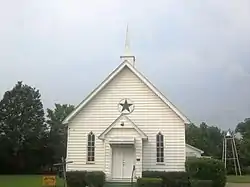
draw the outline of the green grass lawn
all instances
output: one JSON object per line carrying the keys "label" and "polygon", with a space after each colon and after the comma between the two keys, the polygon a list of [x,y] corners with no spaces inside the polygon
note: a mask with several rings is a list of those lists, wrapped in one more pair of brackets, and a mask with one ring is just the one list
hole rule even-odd
{"label": "green grass lawn", "polygon": [[[0,187],[42,187],[42,175],[0,175]],[[57,187],[63,187],[63,183],[61,179],[57,178]]]}
{"label": "green grass lawn", "polygon": [[250,175],[239,176],[229,175],[231,176],[227,176],[227,182],[230,183],[250,183]]}
{"label": "green grass lawn", "polygon": [[[0,187],[42,187],[42,175],[0,175]],[[227,182],[230,183],[250,183],[250,175],[246,175],[248,176],[227,176]],[[57,179],[57,187],[63,187],[63,183],[62,179],[58,178]]]}

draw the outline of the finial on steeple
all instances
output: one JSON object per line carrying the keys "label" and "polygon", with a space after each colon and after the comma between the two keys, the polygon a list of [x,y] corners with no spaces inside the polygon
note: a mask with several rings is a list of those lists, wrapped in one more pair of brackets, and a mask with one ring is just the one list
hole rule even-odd
{"label": "finial on steeple", "polygon": [[125,60],[129,62],[134,66],[135,58],[136,57],[132,55],[130,49],[130,43],[129,36],[129,32],[128,23],[127,26],[126,30],[125,43],[125,49],[124,54],[120,57],[124,63]]}

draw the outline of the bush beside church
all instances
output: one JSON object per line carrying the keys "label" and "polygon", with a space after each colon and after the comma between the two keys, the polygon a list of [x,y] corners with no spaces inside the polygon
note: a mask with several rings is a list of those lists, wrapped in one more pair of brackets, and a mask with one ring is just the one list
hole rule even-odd
{"label": "bush beside church", "polygon": [[[186,172],[175,172],[153,171],[143,171],[142,178],[137,179],[137,186],[140,187],[225,187],[226,181],[226,171],[222,162],[219,160],[207,158],[193,158],[186,161]],[[83,171],[72,171],[67,173],[67,182],[69,187],[87,187],[85,186],[94,187],[103,187],[105,183],[105,173],[101,171],[95,171],[91,172]]]}
{"label": "bush beside church", "polygon": [[[147,180],[148,181],[155,184],[154,179],[161,178],[163,183],[158,183],[158,187],[225,187],[226,181],[226,171],[223,164],[220,160],[208,158],[191,158],[186,161],[186,172],[171,172],[149,171],[144,171],[141,179],[139,179],[139,183],[144,185],[138,185],[138,187],[149,187],[150,185],[145,184]],[[152,180],[148,180],[149,177]],[[146,181],[143,183],[140,181]]]}
{"label": "bush beside church", "polygon": [[67,183],[69,187],[87,187],[85,186],[93,187],[103,187],[105,183],[105,179],[106,177],[104,172],[100,171],[90,171],[92,172],[84,171],[69,171],[71,172],[67,172]]}
{"label": "bush beside church", "polygon": [[191,158],[186,161],[186,170],[189,174],[190,178],[194,179],[205,180],[211,180],[212,182],[212,187],[224,187],[226,183],[226,170],[222,161],[216,159],[208,158]]}

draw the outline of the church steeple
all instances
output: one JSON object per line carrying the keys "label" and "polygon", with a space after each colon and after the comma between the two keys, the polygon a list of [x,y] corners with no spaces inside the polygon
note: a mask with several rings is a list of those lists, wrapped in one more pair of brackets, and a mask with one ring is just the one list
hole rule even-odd
{"label": "church steeple", "polygon": [[123,55],[119,57],[122,59],[122,62],[127,61],[130,63],[131,63],[132,66],[134,66],[135,62],[135,56],[132,55],[130,50],[130,46],[129,35],[128,24],[127,27],[126,31],[125,44],[125,50]]}

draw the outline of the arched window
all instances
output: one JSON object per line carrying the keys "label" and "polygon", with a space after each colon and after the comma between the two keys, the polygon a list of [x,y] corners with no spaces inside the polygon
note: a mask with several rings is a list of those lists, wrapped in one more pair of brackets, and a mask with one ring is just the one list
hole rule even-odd
{"label": "arched window", "polygon": [[156,151],[157,163],[161,163],[164,162],[164,136],[159,132],[156,136]]}
{"label": "arched window", "polygon": [[93,132],[90,132],[88,135],[88,139],[87,154],[87,161],[89,162],[93,162],[95,159],[95,134],[94,136]]}

